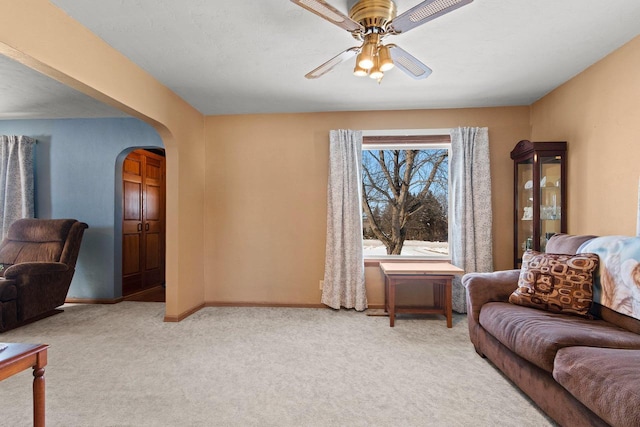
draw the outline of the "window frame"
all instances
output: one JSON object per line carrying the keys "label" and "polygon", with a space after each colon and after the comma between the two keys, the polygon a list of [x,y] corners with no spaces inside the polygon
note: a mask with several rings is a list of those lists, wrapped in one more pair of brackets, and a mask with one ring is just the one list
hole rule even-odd
{"label": "window frame", "polygon": [[[362,151],[377,150],[416,149],[447,149],[449,158],[451,154],[451,144],[450,129],[417,129],[415,130],[376,130],[362,131],[363,138],[362,145]],[[387,261],[400,262],[451,261],[450,253],[446,255],[419,256],[397,255],[364,255],[365,266],[378,266],[380,262],[389,262]],[[449,222],[448,233],[450,242],[451,226]],[[451,205],[449,202],[449,211],[446,216],[450,218]],[[450,191],[450,182],[448,182],[448,187]]]}

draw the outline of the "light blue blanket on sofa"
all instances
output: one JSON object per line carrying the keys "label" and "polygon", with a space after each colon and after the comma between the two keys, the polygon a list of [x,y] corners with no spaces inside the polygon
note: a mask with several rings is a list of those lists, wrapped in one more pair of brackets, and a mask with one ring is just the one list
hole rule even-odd
{"label": "light blue blanket on sofa", "polygon": [[578,249],[578,253],[596,253],[600,258],[600,265],[594,281],[594,301],[615,311],[635,318],[640,320],[640,237],[612,236],[606,236],[593,239],[585,243]]}

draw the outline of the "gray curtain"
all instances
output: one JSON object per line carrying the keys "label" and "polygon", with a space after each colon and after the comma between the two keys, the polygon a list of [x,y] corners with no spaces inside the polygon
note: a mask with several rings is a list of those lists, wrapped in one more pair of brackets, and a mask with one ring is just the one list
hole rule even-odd
{"label": "gray curtain", "polygon": [[[467,272],[488,272],[493,270],[491,186],[488,129],[463,127],[451,130],[451,153],[449,169],[451,190],[449,219],[450,225],[450,247],[452,263]],[[453,310],[460,313],[466,313],[466,294],[459,277],[453,282]]]}
{"label": "gray curtain", "polygon": [[334,309],[342,307],[355,309],[361,311],[367,308],[362,240],[361,183],[362,143],[362,132],[347,130],[331,130],[330,135],[330,158],[329,169],[326,250],[324,281],[321,302]]}
{"label": "gray curtain", "polygon": [[1,238],[5,237],[9,227],[15,220],[22,218],[34,218],[34,212],[34,150],[35,140],[25,136],[10,136],[0,135],[0,202]]}

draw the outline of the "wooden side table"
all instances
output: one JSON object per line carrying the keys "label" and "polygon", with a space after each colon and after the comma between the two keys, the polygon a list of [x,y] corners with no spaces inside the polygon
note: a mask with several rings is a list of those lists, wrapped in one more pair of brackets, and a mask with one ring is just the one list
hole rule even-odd
{"label": "wooden side table", "polygon": [[1,381],[26,369],[33,368],[33,395],[34,427],[45,427],[45,380],[44,375],[47,362],[47,353],[48,345],[40,344],[2,343],[2,347],[7,346],[4,350],[0,351],[0,381]]}
{"label": "wooden side table", "polygon": [[[448,329],[452,327],[452,280],[455,275],[464,274],[463,270],[447,262],[424,262],[418,263],[402,262],[384,262],[379,265],[385,276],[385,311],[389,313],[390,327],[394,327],[395,313],[430,314],[441,314],[446,316]],[[396,288],[400,285],[412,285],[419,285],[432,284],[434,291],[434,307],[396,307]]]}

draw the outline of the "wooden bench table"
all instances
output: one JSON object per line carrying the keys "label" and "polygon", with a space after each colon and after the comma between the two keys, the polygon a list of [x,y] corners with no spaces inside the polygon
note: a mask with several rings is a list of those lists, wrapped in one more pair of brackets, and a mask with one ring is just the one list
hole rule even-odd
{"label": "wooden bench table", "polygon": [[[463,270],[447,262],[422,262],[418,263],[408,262],[382,262],[380,267],[385,276],[385,311],[389,313],[390,327],[394,327],[395,313],[430,314],[441,314],[446,316],[448,329],[452,327],[452,280],[455,275],[464,274]],[[424,285],[429,284],[433,285],[434,303],[433,307],[396,307],[396,288],[400,285]]]}
{"label": "wooden bench table", "polygon": [[4,343],[0,343],[1,347],[7,346],[4,350],[0,351],[0,381],[1,381],[22,371],[29,368],[33,369],[33,395],[34,427],[45,427],[45,380],[44,375],[47,362],[47,353],[48,345],[40,344]]}

